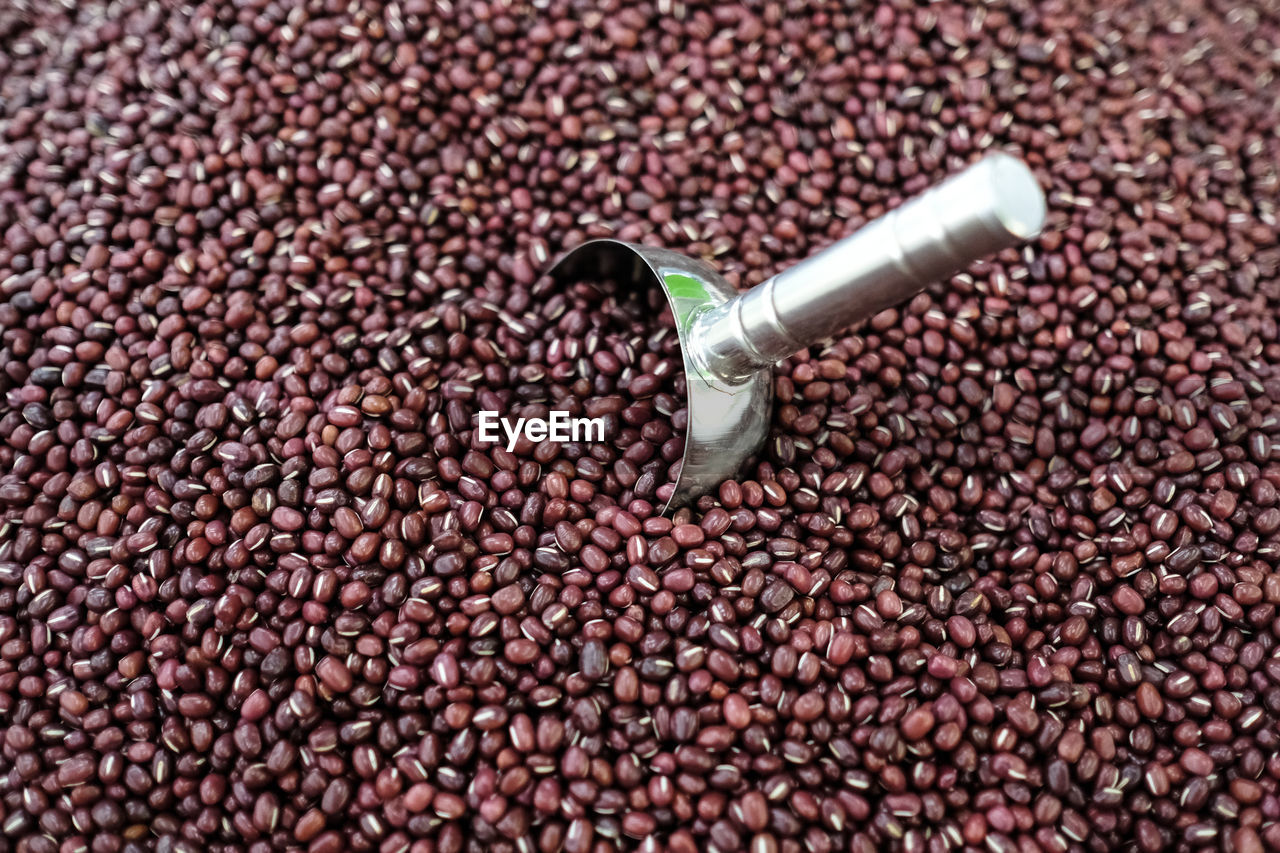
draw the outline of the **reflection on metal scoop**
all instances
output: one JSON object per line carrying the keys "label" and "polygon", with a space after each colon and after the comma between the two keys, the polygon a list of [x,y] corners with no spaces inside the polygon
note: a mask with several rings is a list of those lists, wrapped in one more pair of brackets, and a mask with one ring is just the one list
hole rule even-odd
{"label": "reflection on metal scoop", "polygon": [[685,504],[736,474],[743,461],[756,452],[766,437],[771,416],[772,364],[907,299],[931,283],[949,277],[980,258],[1038,236],[1046,214],[1045,196],[1029,169],[1018,159],[996,152],[824,250],[741,294],[705,262],[665,249],[606,239],[587,242],[566,253],[549,271],[556,279],[607,278],[638,287],[662,286],[676,321],[686,375],[689,421],[680,476],[665,510]]}

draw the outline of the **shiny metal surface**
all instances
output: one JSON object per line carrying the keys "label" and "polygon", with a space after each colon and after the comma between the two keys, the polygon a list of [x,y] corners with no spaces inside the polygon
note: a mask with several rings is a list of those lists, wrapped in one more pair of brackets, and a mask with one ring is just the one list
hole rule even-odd
{"label": "shiny metal surface", "polygon": [[973,261],[1036,236],[1043,225],[1046,210],[1044,194],[1028,168],[1017,159],[998,152],[904,204],[845,239],[740,295],[709,265],[673,251],[607,239],[588,242],[565,254],[549,271],[555,278],[612,278],[635,287],[662,286],[676,319],[687,379],[689,422],[682,472],[665,510],[687,503],[737,473],[743,461],[758,450],[766,437],[771,414],[772,364],[906,299],[929,284],[963,270]]}
{"label": "shiny metal surface", "polygon": [[1038,235],[1046,213],[1044,194],[1024,163],[1004,153],[994,153],[815,255],[782,272],[718,308],[704,313],[695,325],[691,346],[704,372],[732,381],[745,377],[907,299],[931,283],[949,277],[976,260]]}
{"label": "shiny metal surface", "polygon": [[686,375],[689,421],[683,465],[672,496],[662,511],[682,505],[711,490],[736,473],[744,460],[759,449],[766,436],[771,415],[772,374],[764,370],[731,382],[703,372],[690,358],[689,332],[698,314],[737,296],[737,291],[706,263],[670,250],[605,239],[585,242],[559,259],[549,272],[558,279],[587,278],[610,278],[634,287],[661,286],[670,303],[677,326]]}

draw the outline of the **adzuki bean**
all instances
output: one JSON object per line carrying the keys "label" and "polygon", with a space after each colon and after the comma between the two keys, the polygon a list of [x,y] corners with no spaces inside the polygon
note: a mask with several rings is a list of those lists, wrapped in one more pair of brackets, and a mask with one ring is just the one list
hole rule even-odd
{"label": "adzuki bean", "polygon": [[[36,3],[0,7],[0,850],[27,851],[669,851],[1258,850],[1280,849],[1280,538],[1280,342],[1275,5],[1041,0],[729,3],[672,0],[521,4],[437,0]],[[1050,211],[1044,233],[777,367],[771,436],[741,476],[667,518],[658,513],[683,451],[682,364],[663,299],[612,280],[555,284],[539,276],[557,254],[598,236],[664,246],[709,260],[736,286],[753,286],[997,147],[1023,157],[1046,187]],[[606,442],[480,442],[476,414],[543,415],[554,407],[608,422]]]}

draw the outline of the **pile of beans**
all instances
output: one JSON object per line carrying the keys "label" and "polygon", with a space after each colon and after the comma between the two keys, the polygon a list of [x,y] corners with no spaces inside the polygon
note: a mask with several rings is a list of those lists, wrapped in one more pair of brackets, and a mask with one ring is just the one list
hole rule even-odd
{"label": "pile of beans", "polygon": [[[1277,3],[1082,0],[842,3],[547,2],[35,0],[0,7],[0,851],[609,851],[1259,850],[1280,848],[1280,450],[1277,38]],[[739,480],[664,518],[657,490],[679,454],[679,362],[656,307],[586,283],[556,291],[538,275],[559,252],[600,235],[665,246],[710,260],[735,284],[753,285],[994,148],[1021,155],[1048,190],[1046,233],[779,367],[770,440]],[[498,447],[478,441],[468,415],[515,405],[596,407],[611,419],[608,443]]]}
{"label": "pile of beans", "polygon": [[[457,484],[461,494],[483,506],[493,496],[509,510],[526,506],[527,488],[537,489],[545,476],[563,475],[576,503],[590,504],[597,493],[613,504],[647,503],[642,515],[664,508],[679,477],[688,420],[682,359],[674,318],[663,292],[609,279],[560,284],[545,276],[535,287],[510,294],[501,307],[477,297],[446,305],[428,324],[465,324],[467,333],[448,336],[434,331],[424,341],[428,351],[446,359],[439,389],[447,430],[437,433],[433,450],[442,480]],[[545,419],[554,411],[599,422],[588,441],[511,440],[519,419]],[[488,412],[489,432],[498,436],[498,450],[479,434],[480,412]],[[543,510],[533,505],[523,522],[534,525]],[[507,421],[493,429],[494,412]]]}

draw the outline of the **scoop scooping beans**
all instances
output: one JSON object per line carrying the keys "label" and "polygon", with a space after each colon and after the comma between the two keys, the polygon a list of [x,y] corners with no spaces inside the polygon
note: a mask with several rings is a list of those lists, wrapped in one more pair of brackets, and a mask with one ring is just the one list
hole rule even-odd
{"label": "scoop scooping beans", "polygon": [[740,295],[707,263],[669,250],[608,239],[585,242],[559,259],[549,272],[561,279],[604,273],[635,286],[661,286],[673,310],[685,365],[689,418],[683,461],[667,509],[687,503],[731,476],[763,443],[769,426],[773,364],[907,299],[931,283],[958,272],[976,260],[1039,235],[1047,209],[1044,194],[1027,166],[1012,156],[996,152],[820,252]]}

